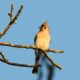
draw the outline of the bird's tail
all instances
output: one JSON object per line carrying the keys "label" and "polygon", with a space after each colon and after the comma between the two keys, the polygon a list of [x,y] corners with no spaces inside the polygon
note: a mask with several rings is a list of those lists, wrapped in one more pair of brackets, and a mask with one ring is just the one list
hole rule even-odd
{"label": "bird's tail", "polygon": [[36,73],[37,75],[38,71],[38,67],[41,55],[41,51],[37,51],[39,52],[36,54],[35,64],[33,68],[32,73]]}
{"label": "bird's tail", "polygon": [[32,71],[32,73],[33,73],[37,74],[38,72],[38,68],[39,67],[35,66]]}

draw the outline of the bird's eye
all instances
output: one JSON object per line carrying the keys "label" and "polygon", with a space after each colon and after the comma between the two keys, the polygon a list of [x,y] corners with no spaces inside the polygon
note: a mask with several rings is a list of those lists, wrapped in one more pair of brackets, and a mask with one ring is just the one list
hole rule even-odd
{"label": "bird's eye", "polygon": [[46,26],[44,26],[44,29],[46,29]]}

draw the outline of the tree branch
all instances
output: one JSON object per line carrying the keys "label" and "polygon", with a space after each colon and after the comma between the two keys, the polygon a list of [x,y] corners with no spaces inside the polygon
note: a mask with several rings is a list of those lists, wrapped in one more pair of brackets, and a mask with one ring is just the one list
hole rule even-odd
{"label": "tree branch", "polygon": [[11,4],[11,10],[9,14],[8,12],[9,18],[10,16],[10,21],[12,21],[14,16],[13,9],[14,11],[14,4]]}
{"label": "tree branch", "polygon": [[59,54],[64,53],[64,50],[60,50],[52,49],[48,49],[47,52],[51,52]]}
{"label": "tree branch", "polygon": [[[23,8],[23,5],[21,5],[21,6],[14,18],[11,20],[3,32],[0,33],[0,38],[6,34],[6,33],[15,22],[20,14]],[[11,14],[12,14],[12,13],[11,12]],[[11,18],[12,18],[12,17],[11,16]]]}
{"label": "tree branch", "polygon": [[[0,42],[0,45],[3,46],[7,46],[11,47],[20,48],[33,49],[38,50],[40,48],[35,47],[37,46],[31,45],[20,45],[14,44],[7,42]],[[65,52],[62,50],[50,49],[48,49],[47,52],[59,53],[58,54]]]}
{"label": "tree branch", "polygon": [[0,50],[0,54],[3,59],[3,60],[8,61],[1,51]]}
{"label": "tree branch", "polygon": [[[2,46],[6,46],[13,47],[20,48],[33,49],[38,50],[40,48],[35,47],[37,46],[31,45],[19,45],[10,43],[4,42],[0,42],[1,47]],[[41,48],[40,50],[42,50],[45,56],[53,65],[54,66],[55,66],[61,70],[62,69],[60,65],[55,62],[48,56],[47,52],[51,52],[55,53],[53,52],[57,53],[61,53],[65,51],[61,50],[49,49],[45,51],[44,52]]]}
{"label": "tree branch", "polygon": [[[9,65],[21,67],[34,67],[34,65],[23,64],[11,62],[7,59],[6,58],[1,51],[0,54],[2,58],[0,58],[0,61],[5,63]],[[38,65],[39,68],[41,65]]]}
{"label": "tree branch", "polygon": [[43,51],[43,52],[45,56],[53,65],[54,66],[55,66],[59,69],[60,69],[61,71],[62,67],[51,59],[50,56],[49,57],[46,51]]}
{"label": "tree branch", "polygon": [[[5,63],[9,65],[21,67],[34,67],[34,65],[23,64],[17,63],[6,61],[5,60],[0,58],[0,61]],[[40,65],[39,66],[40,68]]]}

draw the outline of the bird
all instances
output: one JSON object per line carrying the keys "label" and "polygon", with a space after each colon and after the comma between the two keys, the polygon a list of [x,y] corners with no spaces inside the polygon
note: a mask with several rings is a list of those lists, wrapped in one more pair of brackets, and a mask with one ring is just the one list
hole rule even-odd
{"label": "bird", "polygon": [[36,55],[35,59],[35,63],[33,68],[32,73],[37,74],[38,72],[38,68],[40,67],[38,67],[40,60],[42,52],[41,50],[48,50],[50,43],[51,39],[50,34],[50,28],[47,21],[46,21],[43,23],[42,24],[39,28],[39,31],[36,35],[34,39],[34,45],[40,50],[35,50],[35,55]]}

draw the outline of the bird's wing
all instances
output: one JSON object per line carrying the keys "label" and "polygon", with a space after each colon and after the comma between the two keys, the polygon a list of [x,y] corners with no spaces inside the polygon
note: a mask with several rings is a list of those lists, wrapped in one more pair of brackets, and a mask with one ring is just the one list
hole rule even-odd
{"label": "bird's wing", "polygon": [[[37,34],[34,39],[34,46],[36,44],[37,36]],[[39,50],[35,50],[35,55],[37,55],[38,51]]]}
{"label": "bird's wing", "polygon": [[35,45],[37,38],[37,34],[34,39],[34,45]]}

